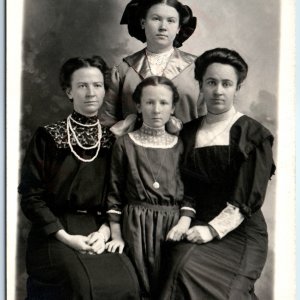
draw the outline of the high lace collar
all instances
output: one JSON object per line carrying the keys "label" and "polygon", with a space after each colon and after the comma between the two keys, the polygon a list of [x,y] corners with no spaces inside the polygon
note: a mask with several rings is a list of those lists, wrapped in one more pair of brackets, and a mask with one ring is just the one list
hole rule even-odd
{"label": "high lace collar", "polygon": [[97,115],[89,117],[83,115],[79,113],[74,110],[73,111],[71,115],[71,118],[80,123],[86,125],[93,125],[97,123],[98,117]]}
{"label": "high lace collar", "polygon": [[136,144],[143,147],[154,148],[171,148],[175,145],[177,144],[178,138],[177,136],[169,134],[169,133],[165,131],[165,127],[164,126],[160,128],[152,128],[145,124],[143,124],[141,128],[135,131],[128,134],[132,141]]}
{"label": "high lace collar", "polygon": [[165,134],[166,133],[165,126],[163,126],[159,128],[153,128],[149,126],[144,123],[143,124],[140,129],[141,133],[146,134],[144,135],[157,136],[161,136]]}

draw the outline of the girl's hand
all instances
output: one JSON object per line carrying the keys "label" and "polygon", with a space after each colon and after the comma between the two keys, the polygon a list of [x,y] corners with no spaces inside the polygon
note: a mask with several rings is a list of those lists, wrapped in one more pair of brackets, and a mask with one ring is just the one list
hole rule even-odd
{"label": "girl's hand", "polygon": [[185,227],[187,226],[182,226],[181,224],[177,224],[169,231],[167,235],[166,240],[177,241],[178,241],[182,240],[185,236],[185,234],[188,228]]}
{"label": "girl's hand", "polygon": [[167,235],[166,240],[177,241],[179,241],[185,238],[186,233],[189,228],[191,222],[191,218],[186,216],[182,216],[179,220],[177,225],[176,225],[171,229]]}
{"label": "girl's hand", "polygon": [[106,243],[106,248],[108,252],[113,252],[113,253],[117,251],[118,248],[119,250],[118,252],[121,254],[123,251],[125,244],[124,240],[120,238],[116,239],[112,239],[110,242]]}
{"label": "girl's hand", "polygon": [[[87,237],[88,239],[87,244],[92,247],[93,254],[100,254],[104,252],[105,250],[105,240],[104,235],[100,232],[97,231],[92,233]],[[92,254],[91,252],[90,254]]]}
{"label": "girl's hand", "polygon": [[213,236],[211,231],[209,228],[209,226],[195,226],[191,228],[186,232],[186,238],[189,242],[196,243],[200,244],[209,242],[209,241],[213,240],[214,236]]}

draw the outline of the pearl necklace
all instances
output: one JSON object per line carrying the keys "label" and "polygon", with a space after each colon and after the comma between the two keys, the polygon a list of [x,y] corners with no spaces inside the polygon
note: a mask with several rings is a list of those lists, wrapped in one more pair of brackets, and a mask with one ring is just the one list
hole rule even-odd
{"label": "pearl necklace", "polygon": [[[91,162],[97,157],[100,150],[100,147],[101,143],[100,143],[102,136],[102,131],[101,127],[100,122],[98,119],[97,122],[93,124],[83,124],[75,120],[69,115],[67,119],[67,130],[68,144],[72,153],[81,161],[84,162]],[[97,126],[98,128],[98,140],[95,144],[95,145],[87,147],[82,145],[79,140],[73,127],[72,128],[71,120],[75,123],[81,126],[86,127],[90,127]],[[89,159],[85,159],[79,156],[74,149],[72,144],[71,141],[71,135],[72,133],[76,142],[79,147],[85,150],[89,150],[97,148],[95,155],[91,158]]]}

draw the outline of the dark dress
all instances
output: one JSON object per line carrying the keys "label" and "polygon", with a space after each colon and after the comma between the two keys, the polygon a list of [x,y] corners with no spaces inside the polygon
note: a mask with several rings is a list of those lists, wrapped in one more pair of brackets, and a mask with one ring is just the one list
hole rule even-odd
{"label": "dark dress", "polygon": [[202,122],[202,117],[185,124],[182,134],[185,147],[185,152],[182,173],[186,196],[196,201],[196,219],[192,225],[205,225],[219,214],[226,206],[227,202],[239,208],[245,218],[241,225],[221,239],[216,238],[210,242],[203,244],[196,244],[185,242],[169,245],[166,256],[166,265],[165,272],[162,276],[163,287],[160,299],[197,299],[214,300],[231,299],[239,300],[248,299],[256,299],[254,292],[254,284],[260,275],[266,260],[268,245],[268,237],[266,224],[261,209],[265,195],[268,181],[275,170],[272,157],[272,148],[273,138],[270,132],[256,121],[246,116],[242,116],[231,126],[229,146],[209,146],[195,149],[195,139],[197,131]]}
{"label": "dark dress", "polygon": [[[28,299],[57,299],[53,289],[48,289],[48,298],[43,298],[38,289],[32,288],[32,282],[51,287],[60,287],[59,298],[64,299],[139,299],[136,276],[133,267],[125,255],[106,253],[99,255],[82,254],[70,248],[55,238],[54,233],[61,229],[71,234],[87,235],[98,230],[105,221],[105,212],[104,201],[107,194],[107,186],[113,138],[106,127],[102,127],[101,147],[97,157],[91,162],[83,162],[77,159],[71,152],[67,142],[66,119],[57,123],[38,128],[28,148],[22,169],[21,182],[19,188],[21,196],[21,206],[25,216],[33,223],[29,234],[26,260],[27,270],[29,275],[28,294]],[[81,128],[77,126],[79,134],[87,146],[92,135],[91,129]],[[72,117],[77,121],[87,124],[95,123],[97,118],[87,118],[73,111]],[[88,159],[95,154],[95,150],[83,150],[74,144],[74,148],[81,157]]]}
{"label": "dark dress", "polygon": [[[128,247],[130,256],[135,265],[140,282],[142,288],[145,296],[154,299],[154,295],[157,291],[157,279],[160,271],[161,257],[161,247],[170,229],[177,224],[180,215],[192,216],[194,214],[189,210],[184,209],[184,207],[189,207],[190,203],[183,200],[183,185],[180,176],[179,164],[183,151],[183,146],[180,139],[174,146],[167,148],[146,148],[137,144],[126,134],[118,139],[114,146],[111,168],[111,187],[108,198],[109,220],[117,222],[122,222],[122,234],[125,242]],[[154,169],[155,175],[161,164],[161,169],[158,181],[160,185],[159,190],[153,187],[153,179],[150,169]],[[122,216],[113,212],[122,212]],[[145,150],[148,153],[146,158]]]}

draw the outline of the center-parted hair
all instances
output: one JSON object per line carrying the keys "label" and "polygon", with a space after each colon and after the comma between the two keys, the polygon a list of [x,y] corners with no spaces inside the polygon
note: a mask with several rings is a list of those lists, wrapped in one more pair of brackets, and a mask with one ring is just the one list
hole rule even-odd
{"label": "center-parted hair", "polygon": [[104,81],[104,86],[107,91],[109,79],[108,78],[108,67],[104,60],[99,56],[94,55],[96,56],[88,57],[76,57],[68,59],[62,66],[61,68],[59,77],[60,85],[63,91],[65,91],[69,88],[71,87],[72,74],[77,70],[82,68],[93,67],[98,68],[103,75]]}
{"label": "center-parted hair", "polygon": [[247,76],[248,70],[248,66],[244,59],[240,56],[238,52],[225,48],[215,48],[205,52],[195,60],[195,77],[199,82],[201,86],[203,79],[208,66],[214,63],[218,63],[230,65],[235,69],[238,79],[238,83],[237,81],[238,86],[244,81]]}
{"label": "center-parted hair", "polygon": [[184,41],[188,39],[193,33],[196,27],[197,23],[197,18],[193,16],[193,12],[189,6],[183,4],[177,0],[132,0],[127,5],[125,9],[120,24],[128,24],[128,31],[130,35],[134,37],[143,42],[146,42],[145,30],[141,28],[141,19],[145,18],[149,10],[153,5],[160,4],[165,4],[176,9],[179,15],[179,20],[180,30],[175,39],[173,43],[173,47],[180,47]]}
{"label": "center-parted hair", "polygon": [[173,83],[172,81],[165,77],[161,76],[150,76],[152,77],[148,77],[139,83],[136,88],[132,96],[134,102],[138,104],[142,103],[141,102],[142,92],[145,87],[150,86],[156,86],[163,85],[168,87],[172,92],[172,101],[173,107],[179,100],[179,94],[177,89]]}

